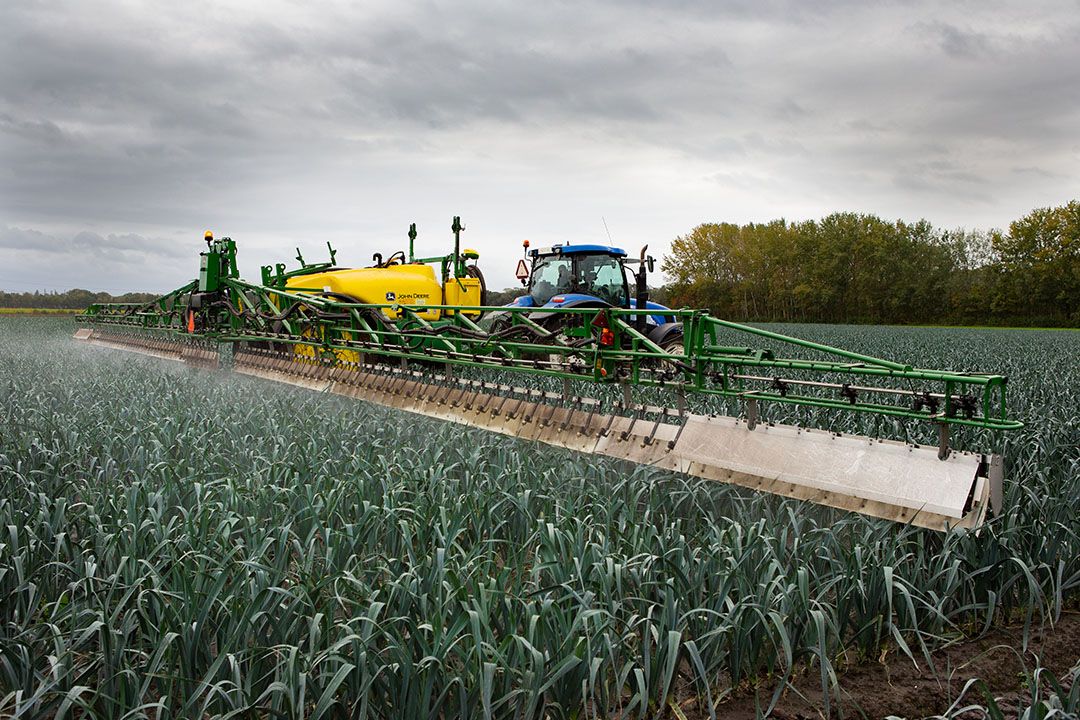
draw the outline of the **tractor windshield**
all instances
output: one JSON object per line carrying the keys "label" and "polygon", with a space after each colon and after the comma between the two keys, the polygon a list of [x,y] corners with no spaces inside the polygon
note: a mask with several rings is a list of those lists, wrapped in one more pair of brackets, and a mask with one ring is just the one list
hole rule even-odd
{"label": "tractor windshield", "polygon": [[539,256],[535,262],[531,276],[530,295],[536,305],[544,305],[557,295],[576,293],[594,296],[603,301],[617,307],[627,307],[627,288],[622,266],[617,257],[605,254],[583,254]]}
{"label": "tractor windshield", "polygon": [[530,295],[537,306],[545,305],[554,295],[572,292],[572,261],[570,257],[552,255],[539,257],[535,262],[531,276]]}
{"label": "tractor windshield", "polygon": [[617,257],[604,254],[577,255],[576,264],[576,291],[596,297],[616,307],[627,307],[627,288],[622,265]]}

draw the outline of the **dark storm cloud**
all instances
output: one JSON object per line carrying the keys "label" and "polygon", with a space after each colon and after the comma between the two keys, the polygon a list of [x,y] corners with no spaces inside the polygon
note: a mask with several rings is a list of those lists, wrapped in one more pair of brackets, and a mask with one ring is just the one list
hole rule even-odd
{"label": "dark storm cloud", "polygon": [[[616,228],[619,242],[661,244],[702,220],[764,220],[854,209],[970,226],[1000,225],[1032,206],[1059,203],[1076,194],[1080,153],[1080,15],[1074,2],[1033,6],[1005,3],[711,2],[669,3],[351,3],[249,5],[14,2],[0,8],[0,212],[6,243],[15,243],[12,227],[39,229],[54,249],[0,244],[26,261],[84,257],[95,248],[130,266],[196,240],[204,227],[228,229],[250,254],[332,239],[359,258],[394,241],[411,219],[421,221],[427,243],[441,242],[450,213],[466,214],[498,284],[507,283],[521,236],[603,240],[602,215]],[[143,270],[166,286],[181,270]],[[146,244],[127,238],[174,238]]]}

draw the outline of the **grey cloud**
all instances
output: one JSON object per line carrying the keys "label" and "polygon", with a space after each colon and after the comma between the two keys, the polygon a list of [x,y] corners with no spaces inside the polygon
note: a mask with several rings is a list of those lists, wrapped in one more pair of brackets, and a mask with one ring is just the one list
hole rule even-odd
{"label": "grey cloud", "polygon": [[961,58],[974,59],[989,53],[993,48],[990,37],[986,34],[965,30],[949,23],[935,22],[933,23],[921,23],[916,26],[920,32],[924,32],[933,37],[940,47],[946,54],[955,58]]}
{"label": "grey cloud", "polygon": [[51,144],[68,142],[69,138],[60,127],[50,120],[35,120],[17,119],[3,112],[0,116],[0,133],[13,135],[35,144]]}
{"label": "grey cloud", "polygon": [[31,250],[37,253],[66,255],[81,254],[91,254],[105,256],[116,253],[136,254],[145,256],[178,257],[190,255],[190,248],[179,247],[177,243],[161,238],[150,238],[134,233],[111,234],[103,235],[87,230],[79,231],[70,236],[47,233],[38,230],[4,226],[0,226],[0,250]]}
{"label": "grey cloud", "polygon": [[770,183],[768,178],[762,175],[744,172],[730,172],[720,171],[707,176],[708,181],[718,184],[726,188],[737,188],[742,190],[753,191],[766,190],[770,188]]}
{"label": "grey cloud", "polygon": [[1062,173],[1051,172],[1042,168],[1031,166],[1026,166],[1022,167],[1014,167],[1009,170],[1014,174],[1021,175],[1030,175],[1047,179],[1054,179],[1067,180],[1068,176]]}
{"label": "grey cloud", "polygon": [[955,188],[969,186],[984,186],[988,184],[988,179],[960,164],[942,159],[923,162],[914,162],[901,165],[898,169],[897,178],[899,183],[920,187],[939,189],[943,187]]}
{"label": "grey cloud", "polygon": [[[680,72],[680,62],[636,48],[569,47],[557,48],[522,47],[496,39],[474,47],[423,34],[389,31],[364,42],[368,62],[350,67],[342,73],[342,86],[349,91],[353,108],[362,113],[380,115],[393,121],[439,128],[463,126],[478,120],[534,125],[568,120],[622,122],[655,121],[668,111],[648,92]],[[396,51],[401,45],[413,48],[411,52]]]}
{"label": "grey cloud", "polygon": [[[7,243],[13,227],[38,228],[64,250],[41,252],[138,267],[153,246],[158,258],[172,258],[165,238],[192,238],[209,226],[243,238],[244,257],[282,253],[301,238],[332,239],[356,259],[396,242],[411,219],[433,228],[459,212],[481,233],[493,285],[509,284],[520,238],[549,233],[556,239],[603,236],[600,216],[625,229],[625,242],[658,246],[703,220],[814,216],[849,207],[967,227],[1002,225],[1027,205],[1057,203],[1062,187],[1077,187],[1075,128],[1080,125],[1080,24],[1072,1],[1033,7],[1000,2],[871,4],[846,0],[806,2],[636,2],[435,4],[386,1],[313,7],[179,3],[146,11],[108,0],[98,4],[57,1],[7,3],[0,7],[0,221]],[[144,269],[168,288],[173,272]],[[39,251],[0,243],[10,253]]]}
{"label": "grey cloud", "polygon": [[887,132],[896,127],[886,122],[876,122],[863,117],[845,122],[848,128],[861,133],[876,134]]}
{"label": "grey cloud", "polygon": [[144,236],[136,233],[113,233],[101,234],[86,230],[70,233],[51,233],[33,229],[0,225],[0,287],[16,291],[40,289],[63,290],[80,287],[117,293],[132,290],[163,292],[183,282],[193,273],[191,259],[197,245]]}
{"label": "grey cloud", "polygon": [[0,226],[0,248],[9,249],[30,249],[51,252],[50,248],[56,247],[56,238],[36,230]]}
{"label": "grey cloud", "polygon": [[807,117],[811,114],[810,110],[802,104],[795,101],[791,98],[786,98],[777,106],[776,112],[776,116],[783,120],[795,121]]}

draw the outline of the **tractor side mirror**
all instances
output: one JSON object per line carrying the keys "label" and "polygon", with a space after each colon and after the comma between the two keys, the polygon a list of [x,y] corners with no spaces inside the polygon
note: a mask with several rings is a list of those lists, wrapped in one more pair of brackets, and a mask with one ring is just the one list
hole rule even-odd
{"label": "tractor side mirror", "polygon": [[653,273],[655,269],[655,258],[650,255],[647,259],[647,265],[649,273]]}

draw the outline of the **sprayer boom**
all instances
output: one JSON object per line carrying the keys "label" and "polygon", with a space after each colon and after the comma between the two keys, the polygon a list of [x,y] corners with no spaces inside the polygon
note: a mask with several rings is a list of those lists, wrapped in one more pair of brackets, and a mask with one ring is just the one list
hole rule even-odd
{"label": "sprayer boom", "polygon": [[[243,281],[236,270],[234,242],[214,240],[202,256],[200,278],[148,304],[95,304],[79,317],[78,340],[315,389],[578,451],[608,456],[928,528],[978,527],[999,503],[1004,470],[1000,455],[952,447],[956,433],[967,428],[1007,432],[1023,425],[1006,414],[1004,376],[923,369],[719,319],[697,310],[648,309],[661,317],[647,328],[637,307],[586,303],[560,307],[484,306],[475,251],[460,249],[461,220],[454,218],[455,252],[440,258],[443,280],[440,286],[431,267],[413,259],[411,230],[409,261],[399,252],[372,268],[340,269],[331,261],[289,273],[281,265],[264,267],[261,285]],[[926,445],[831,431],[838,422],[846,429],[903,426],[913,438],[934,438]],[[640,271],[643,284],[646,261],[643,250]]]}

